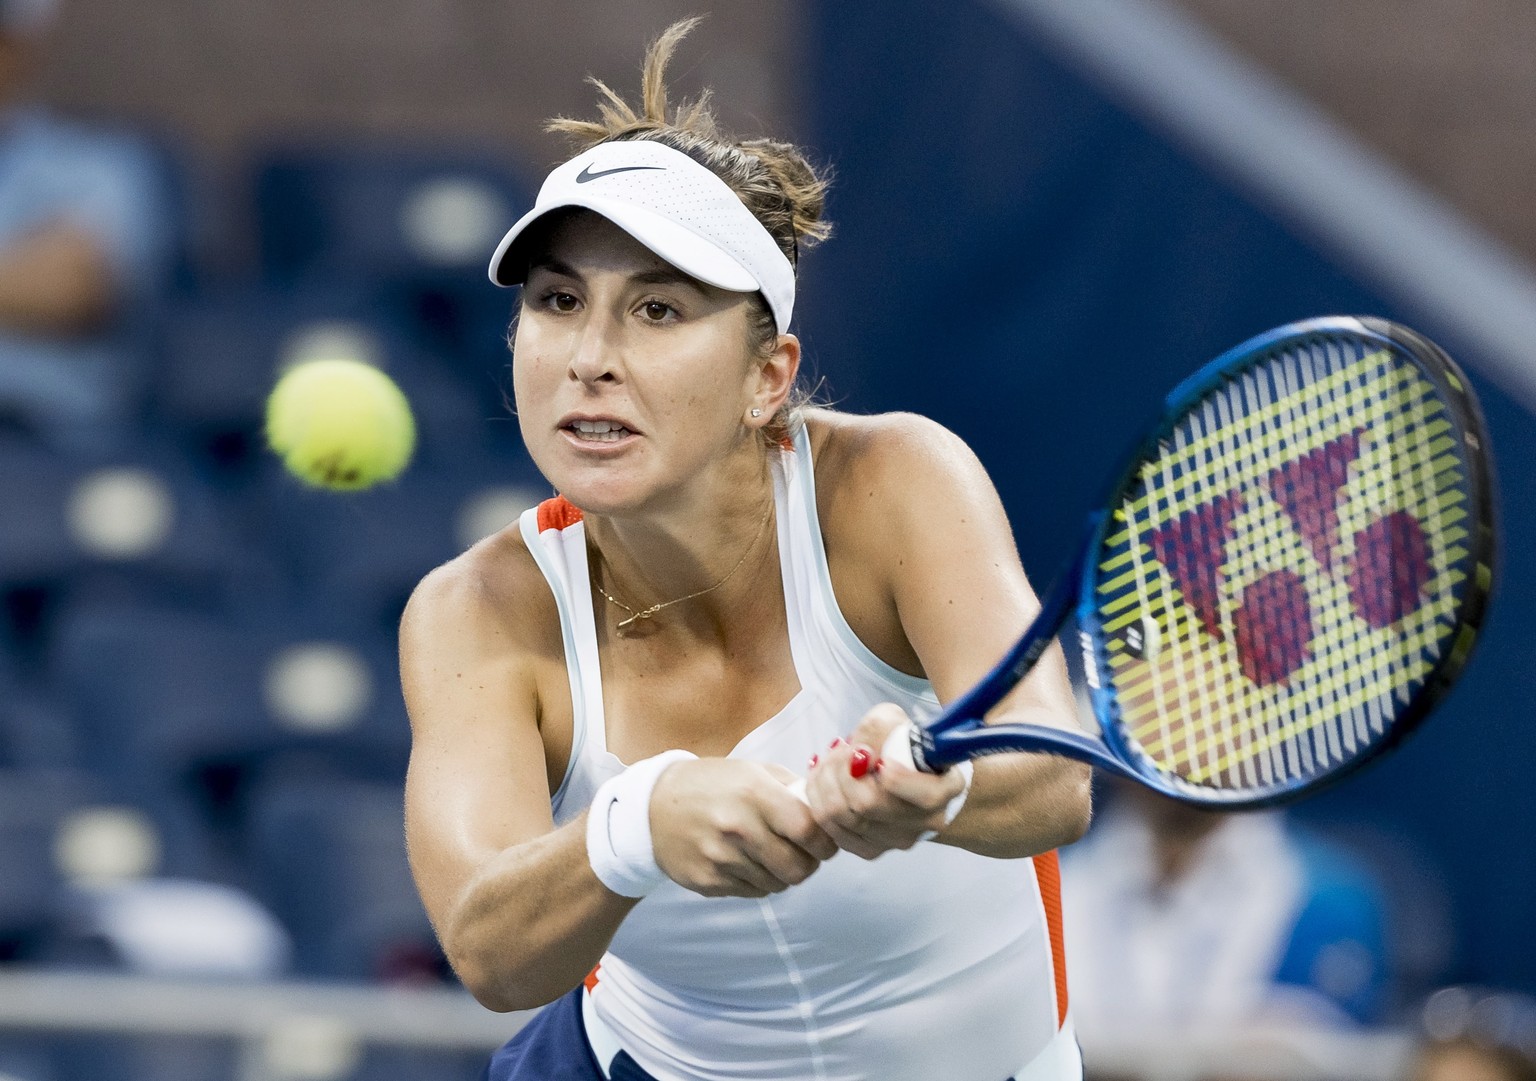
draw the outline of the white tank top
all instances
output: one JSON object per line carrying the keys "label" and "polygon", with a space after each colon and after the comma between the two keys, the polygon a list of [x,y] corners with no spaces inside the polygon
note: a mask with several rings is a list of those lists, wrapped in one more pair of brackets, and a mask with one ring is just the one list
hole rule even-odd
{"label": "white tank top", "polygon": [[[765,899],[704,898],[669,882],[640,902],[624,922],[588,986],[594,1043],[613,1041],[661,1081],[812,1078],[822,1081],[938,1081],[1066,1081],[1082,1075],[1068,1020],[1056,854],[1016,860],[993,859],[941,844],[921,843],[870,862],[840,852],[804,883]],[[870,706],[890,700],[920,718],[939,709],[929,683],[885,665],[852,633],[833,595],[818,519],[809,437],[803,426],[773,464],[778,537],[791,652],[801,689],[786,706],[743,738],[729,756],[778,763],[798,773],[837,736],[847,736]],[[521,533],[553,590],[559,612],[573,702],[574,732],[569,766],[552,802],[556,823],[569,822],[588,806],[598,786],[626,766],[607,750],[600,665],[581,511],[558,497],[523,513]]]}

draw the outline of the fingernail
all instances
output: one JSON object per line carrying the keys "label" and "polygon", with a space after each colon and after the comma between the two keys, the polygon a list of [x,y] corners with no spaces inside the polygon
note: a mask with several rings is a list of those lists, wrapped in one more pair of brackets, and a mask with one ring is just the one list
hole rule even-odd
{"label": "fingernail", "polygon": [[878,774],[881,770],[883,766],[883,757],[875,761],[872,768],[872,772]]}
{"label": "fingernail", "polygon": [[809,769],[813,768],[819,763],[819,755],[815,754],[810,756],[807,767]]}
{"label": "fingernail", "polygon": [[837,737],[831,743],[828,749],[834,749],[847,743],[847,740],[841,737]]}
{"label": "fingernail", "polygon": [[872,760],[870,751],[861,747],[853,752],[850,761],[850,775],[856,779],[865,776],[869,771]]}

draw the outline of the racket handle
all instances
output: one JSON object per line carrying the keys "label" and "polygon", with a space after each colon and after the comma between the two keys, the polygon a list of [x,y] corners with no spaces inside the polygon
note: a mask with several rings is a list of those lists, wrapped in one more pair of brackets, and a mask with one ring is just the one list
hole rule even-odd
{"label": "racket handle", "polygon": [[881,761],[896,763],[913,770],[918,769],[912,751],[912,741],[915,731],[913,724],[907,723],[899,726],[889,734],[881,749],[880,755]]}

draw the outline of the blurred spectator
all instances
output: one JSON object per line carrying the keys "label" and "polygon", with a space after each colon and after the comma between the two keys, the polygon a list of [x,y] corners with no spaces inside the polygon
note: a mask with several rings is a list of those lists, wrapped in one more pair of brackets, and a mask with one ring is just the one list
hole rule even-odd
{"label": "blurred spectator", "polygon": [[163,877],[160,873],[162,838],[155,824],[143,813],[126,806],[94,805],[77,808],[57,824],[53,857],[67,885],[48,961],[99,966],[158,976],[268,979],[286,974],[292,957],[293,943],[275,917],[245,891],[228,885],[185,878]]}
{"label": "blurred spectator", "polygon": [[1206,1029],[1268,1024],[1346,1024],[1378,1021],[1388,1002],[1383,898],[1372,878],[1345,855],[1295,832],[1276,813],[1220,814],[1178,803],[1128,785],[1118,792],[1085,841],[1067,853],[1063,877],[1066,941],[1072,1009],[1086,1049],[1098,1034]]}
{"label": "blurred spectator", "polygon": [[111,443],[135,406],[136,372],[129,337],[136,309],[161,286],[171,235],[156,157],[145,146],[124,135],[93,130],[55,117],[29,100],[31,77],[42,57],[58,0],[0,0],[0,416],[63,445],[93,447]]}
{"label": "blurred spectator", "polygon": [[1465,1039],[1438,1041],[1424,1045],[1411,1075],[1411,1081],[1536,1081],[1536,1062],[1514,1049],[1492,1046]]}
{"label": "blurred spectator", "polygon": [[1425,1040],[1416,1058],[1409,1081],[1536,1081],[1536,1001],[1521,995],[1451,986],[1429,997],[1422,1014]]}

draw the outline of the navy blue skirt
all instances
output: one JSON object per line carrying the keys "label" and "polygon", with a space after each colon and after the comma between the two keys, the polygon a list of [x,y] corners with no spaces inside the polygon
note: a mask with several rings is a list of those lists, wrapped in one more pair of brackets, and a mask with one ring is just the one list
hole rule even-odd
{"label": "navy blue skirt", "polygon": [[[504,1046],[495,1052],[480,1081],[604,1081],[604,1076],[591,1050],[583,1024],[581,998],[585,989],[579,987],[544,1009]],[[619,1051],[610,1067],[609,1078],[613,1081],[656,1081],[653,1077],[641,1069],[625,1051]]]}
{"label": "navy blue skirt", "polygon": [[[581,998],[586,989],[579,987],[546,1007],[505,1045],[493,1054],[480,1081],[604,1081],[604,1075],[592,1052],[583,1024]],[[609,1068],[610,1081],[655,1081],[651,1076],[638,1067],[626,1052],[619,1051]]]}

